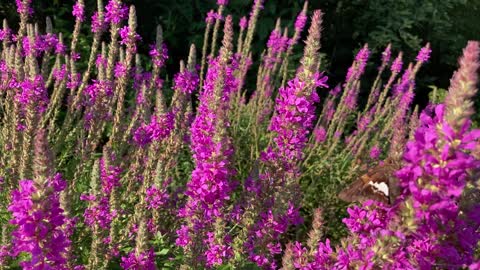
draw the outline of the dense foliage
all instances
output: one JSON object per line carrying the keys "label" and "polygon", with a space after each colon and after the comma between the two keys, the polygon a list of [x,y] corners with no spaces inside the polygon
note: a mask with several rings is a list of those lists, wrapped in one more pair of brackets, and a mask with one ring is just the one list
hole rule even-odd
{"label": "dense foliage", "polygon": [[[180,7],[184,17],[200,10],[206,17],[189,25],[178,16],[167,19],[166,31],[157,25],[152,43],[141,34],[137,9],[118,0],[76,1],[67,13],[60,12],[56,29],[49,17],[44,24],[37,24],[38,14],[31,0],[17,0],[14,6],[18,15],[16,28],[5,20],[0,31],[0,202],[0,224],[2,231],[0,246],[0,269],[335,269],[480,269],[478,246],[480,236],[480,131],[472,125],[480,62],[480,42],[467,41],[447,91],[435,86],[425,107],[416,105],[417,75],[426,68],[440,45],[422,42],[416,34],[428,28],[428,22],[450,32],[448,11],[467,3],[453,0],[436,7],[434,1],[423,1],[419,8],[413,1],[373,1],[364,7],[363,1],[352,1],[348,7],[341,1],[325,1],[336,8],[333,15],[293,3],[298,13],[282,13],[289,20],[264,23],[261,15],[276,12],[276,3],[254,0],[248,15],[237,18],[228,14],[247,7],[246,3],[218,0],[214,10],[201,10],[199,3],[179,2],[169,9]],[[353,37],[371,40],[357,51],[349,68],[334,76],[336,55],[326,64],[322,41],[332,34],[324,19],[346,14],[363,6]],[[459,40],[431,33],[432,41],[448,44],[449,54]],[[175,36],[175,26],[197,34],[191,40]],[[179,60],[182,48],[188,51],[188,58],[167,69],[168,64]],[[403,11],[417,7],[414,21]],[[75,21],[61,24],[65,13]],[[265,35],[269,32],[266,42],[257,38]],[[202,45],[186,47],[189,41]],[[453,64],[445,57],[443,64]]]}

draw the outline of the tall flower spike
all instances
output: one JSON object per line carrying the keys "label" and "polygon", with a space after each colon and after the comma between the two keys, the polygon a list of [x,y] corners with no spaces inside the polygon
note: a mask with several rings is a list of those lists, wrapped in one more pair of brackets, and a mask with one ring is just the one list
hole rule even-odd
{"label": "tall flower spike", "polygon": [[66,269],[68,251],[70,242],[64,230],[64,226],[66,222],[63,211],[60,206],[60,192],[64,190],[66,185],[60,174],[52,175],[53,165],[48,149],[46,135],[44,131],[40,129],[37,133],[35,148],[35,176],[34,180],[21,180],[19,189],[12,192],[12,200],[8,209],[12,214],[12,220],[9,222],[17,227],[12,234],[12,240],[13,244],[12,255],[15,256],[23,252],[31,254],[30,260],[21,262],[20,265],[25,269],[62,269]]}
{"label": "tall flower spike", "polygon": [[400,73],[402,69],[403,64],[402,59],[402,52],[400,52],[393,62],[391,66],[391,71],[394,73]]}
{"label": "tall flower spike", "polygon": [[84,21],[84,4],[83,0],[78,0],[73,7],[72,15],[78,20],[82,22]]}
{"label": "tall flower spike", "polygon": [[245,183],[246,189],[254,199],[250,202],[257,213],[253,225],[248,226],[248,236],[244,246],[249,255],[249,259],[261,267],[267,269],[276,269],[277,267],[274,257],[282,252],[280,241],[281,237],[291,225],[297,225],[302,222],[299,212],[298,197],[301,193],[297,180],[299,176],[299,161],[303,160],[303,153],[315,116],[315,104],[320,100],[316,90],[317,87],[326,87],[326,77],[317,72],[318,60],[318,52],[320,45],[322,14],[320,10],[316,10],[313,16],[302,61],[295,78],[289,81],[286,87],[280,87],[275,106],[275,114],[271,119],[269,129],[273,134],[273,139],[270,144],[260,155],[260,159],[263,169],[256,179],[249,179]]}
{"label": "tall flower spike", "polygon": [[106,5],[105,22],[108,23],[116,24],[120,24],[122,20],[126,19],[128,15],[129,10],[127,6],[123,4],[122,4],[120,0],[110,0],[108,4]]}
{"label": "tall flower spike", "polygon": [[380,66],[385,67],[387,65],[390,60],[391,56],[391,44],[388,44],[388,45],[382,54],[382,65]]}
{"label": "tall flower spike", "polygon": [[220,54],[221,60],[225,63],[228,61],[232,53],[233,45],[233,20],[231,14],[226,17],[224,28],[224,36],[222,42],[222,46]]}
{"label": "tall flower spike", "polygon": [[232,16],[227,16],[225,23],[223,43],[219,56],[210,60],[204,87],[200,94],[200,101],[195,119],[191,127],[191,145],[195,167],[190,180],[187,185],[186,194],[188,198],[184,208],[179,211],[179,216],[185,218],[186,224],[183,224],[177,232],[178,237],[176,241],[177,245],[183,247],[191,260],[190,264],[195,267],[220,265],[231,257],[232,253],[228,241],[221,228],[217,229],[214,224],[220,224],[225,217],[226,205],[234,186],[230,179],[234,172],[230,164],[230,159],[233,152],[226,128],[229,124],[227,116],[231,90],[236,89],[236,82],[233,73],[238,64],[230,59],[232,47]]}
{"label": "tall flower spike", "polygon": [[91,29],[93,33],[100,33],[104,31],[106,27],[105,18],[103,7],[103,0],[97,0],[97,11],[92,15],[91,20]]}
{"label": "tall flower spike", "polygon": [[36,179],[46,179],[53,176],[54,167],[53,156],[50,149],[48,144],[46,131],[43,129],[39,129],[36,134],[35,138],[34,151],[34,174]]}
{"label": "tall flower spike", "polygon": [[431,51],[430,47],[430,43],[428,43],[423,47],[422,47],[418,54],[416,58],[417,61],[422,62],[427,62],[429,60]]}
{"label": "tall flower spike", "polygon": [[297,43],[301,36],[301,32],[304,30],[306,23],[308,19],[307,14],[308,5],[308,1],[305,1],[303,8],[298,15],[295,22],[294,27],[294,34],[292,38],[289,41],[288,55],[290,55],[292,48],[293,45],[297,44]]}
{"label": "tall flower spike", "polygon": [[446,110],[446,119],[451,126],[456,130],[458,130],[464,125],[465,121],[471,117],[474,113],[473,103],[472,99],[478,91],[476,87],[478,82],[478,70],[480,66],[479,57],[480,50],[478,41],[469,41],[463,52],[463,56],[459,60],[460,67],[454,74],[451,80],[448,94],[445,100]]}
{"label": "tall flower spike", "polygon": [[[219,5],[217,13],[215,13],[215,23],[213,27],[213,31],[212,38],[211,46],[210,57],[213,57],[215,55],[217,43],[217,39],[218,33],[220,29],[220,24],[223,17],[223,14],[225,7],[224,5]],[[227,1],[225,0],[218,0],[221,2]]]}
{"label": "tall flower spike", "polygon": [[22,180],[19,184],[20,188],[12,192],[12,200],[8,209],[12,214],[12,220],[9,222],[16,227],[12,234],[12,255],[15,256],[23,252],[27,253],[31,255],[30,260],[21,262],[20,265],[25,269],[65,269],[67,250],[70,243],[62,228],[65,223],[65,219],[59,201],[59,194],[65,187],[65,183],[59,174],[40,185],[30,180]]}
{"label": "tall flower spike", "polygon": [[304,54],[301,62],[303,70],[301,71],[307,76],[313,75],[311,74],[315,72],[319,59],[318,50],[320,49],[321,29],[322,21],[323,13],[319,10],[315,10],[312,19],[312,23],[308,31],[308,35],[305,46],[304,50]]}
{"label": "tall flower spike", "polygon": [[121,28],[119,33],[122,40],[121,39],[121,44],[123,44],[127,46],[127,50],[132,54],[136,54],[137,50],[136,41],[141,40],[140,36],[136,33],[137,21],[135,9],[134,5],[130,6],[129,15],[128,26],[123,26],[125,27]]}

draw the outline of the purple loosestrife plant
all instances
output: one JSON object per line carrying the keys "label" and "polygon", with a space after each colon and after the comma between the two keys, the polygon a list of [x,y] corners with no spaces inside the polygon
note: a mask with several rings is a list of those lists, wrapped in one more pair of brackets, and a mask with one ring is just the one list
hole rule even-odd
{"label": "purple loosestrife plant", "polygon": [[274,135],[273,144],[260,154],[260,162],[264,168],[258,175],[258,179],[250,178],[246,180],[246,189],[255,199],[251,202],[252,206],[259,213],[256,222],[249,229],[245,247],[250,259],[259,266],[266,269],[276,269],[277,267],[274,257],[282,252],[280,241],[281,236],[286,232],[290,225],[296,225],[302,222],[298,209],[299,205],[295,199],[299,194],[298,186],[296,180],[299,175],[298,161],[303,159],[303,149],[307,142],[309,133],[315,117],[315,104],[320,100],[316,91],[316,87],[327,87],[326,82],[327,78],[315,70],[318,62],[317,54],[320,47],[320,29],[322,13],[318,10],[314,12],[306,44],[302,65],[295,78],[288,82],[287,86],[279,89],[279,94],[276,102],[275,113],[271,120],[269,129]]}
{"label": "purple loosestrife plant", "polygon": [[[429,106],[420,113],[418,106],[413,112],[415,77],[420,67],[429,60],[431,51],[428,43],[420,50],[413,64],[403,65],[401,51],[395,59],[389,44],[379,58],[378,71],[365,106],[359,110],[361,89],[370,51],[367,45],[359,50],[344,82],[330,90],[318,116],[319,88],[325,88],[327,79],[320,71],[321,12],[315,10],[300,64],[292,65],[308,17],[306,1],[289,29],[278,20],[261,57],[251,52],[263,0],[255,0],[249,16],[238,16],[239,35],[234,35],[228,0],[216,0],[216,10],[207,14],[202,56],[191,46],[187,64],[181,61],[179,70],[172,78],[163,71],[169,56],[161,27],[157,26],[156,39],[147,52],[148,64],[143,64],[143,41],[137,33],[137,18],[134,6],[127,7],[121,0],[97,0],[96,12],[88,15],[84,0],[72,1],[71,19],[75,22],[71,33],[54,33],[50,18],[45,24],[33,22],[32,0],[15,0],[21,23],[10,28],[5,20],[0,31],[0,203],[0,270],[18,267],[25,269],[158,269],[167,267],[176,269],[251,268],[255,265],[264,269],[445,269],[480,269],[475,253],[480,237],[478,174],[480,166],[480,130],[472,130],[473,100],[478,87],[479,42],[468,42],[443,104]],[[389,182],[389,205],[373,201],[350,206],[343,221],[349,234],[341,240],[333,215],[337,215],[343,206],[334,198],[338,184],[356,178],[364,168],[369,174],[377,163],[382,170],[394,165]],[[296,225],[312,219],[312,229],[308,234]],[[82,35],[87,28],[89,23],[94,37],[88,45]],[[258,67],[258,74],[250,80],[251,66]],[[384,72],[388,67],[390,77],[383,83]],[[57,170],[70,180],[67,187]],[[312,211],[316,204],[324,209]],[[202,59],[197,69],[196,58]]]}
{"label": "purple loosestrife plant", "polygon": [[168,50],[166,45],[162,43],[163,44],[158,44],[152,45],[150,50],[149,53],[150,57],[152,57],[153,63],[159,68],[163,67],[165,63],[165,62],[168,58]]}
{"label": "purple loosestrife plant", "polygon": [[424,47],[422,47],[418,54],[416,58],[417,61],[422,62],[427,62],[429,60],[431,51],[429,43],[426,43],[428,44]]}
{"label": "purple loosestrife plant", "polygon": [[21,262],[22,269],[66,269],[67,260],[66,259],[67,249],[70,245],[70,241],[66,236],[62,227],[66,221],[59,200],[61,191],[65,189],[66,184],[59,174],[46,180],[44,184],[41,184],[32,180],[23,180],[19,182],[19,189],[12,192],[12,201],[8,209],[12,214],[12,220],[9,222],[16,227],[12,234],[12,256],[17,256],[22,253],[30,254],[30,258],[26,261]]}
{"label": "purple loosestrife plant", "polygon": [[[434,108],[433,117],[425,113],[421,114],[421,125],[415,133],[415,141],[408,143],[404,157],[408,164],[397,173],[397,175],[404,190],[403,196],[410,196],[405,203],[407,208],[413,212],[411,217],[416,225],[409,240],[414,244],[410,247],[406,247],[415,264],[423,268],[438,265],[449,269],[456,268],[466,263],[471,263],[474,249],[480,237],[473,232],[479,228],[480,220],[474,220],[467,225],[458,205],[463,191],[468,180],[468,171],[480,167],[480,161],[475,159],[469,152],[472,146],[480,137],[480,130],[469,131],[469,121],[459,130],[455,131],[445,120],[444,105],[439,105]],[[425,245],[429,245],[428,251],[424,249]],[[472,213],[464,213],[468,215]]]}
{"label": "purple loosestrife plant", "polygon": [[78,1],[77,1],[73,7],[72,15],[77,19],[83,22],[84,20],[84,6],[82,2]]}
{"label": "purple loosestrife plant", "polygon": [[276,29],[271,32],[271,34],[267,43],[267,46],[269,50],[269,52],[265,59],[265,66],[268,68],[273,68],[274,64],[279,62],[280,60],[280,56],[287,48],[288,42],[288,38],[285,38],[280,31],[280,29]]}
{"label": "purple loosestrife plant", "polygon": [[155,255],[153,249],[148,250],[148,251],[138,254],[134,251],[130,252],[127,257],[123,257],[121,258],[122,262],[120,264],[121,267],[126,270],[153,270],[157,269],[155,265],[154,260]]}
{"label": "purple loosestrife plant", "polygon": [[31,15],[33,14],[33,10],[30,5],[31,5],[32,0],[16,0],[17,10],[18,13],[22,15]]}
{"label": "purple loosestrife plant", "polygon": [[210,60],[205,83],[199,97],[200,102],[195,119],[191,127],[191,146],[195,166],[185,194],[189,197],[185,206],[178,214],[187,221],[187,225],[183,225],[177,232],[178,236],[176,243],[181,246],[193,256],[193,265],[205,265],[209,266],[220,265],[232,256],[231,248],[228,244],[228,238],[224,238],[220,232],[214,230],[214,223],[225,218],[226,204],[234,187],[234,183],[231,178],[235,174],[229,162],[234,150],[225,129],[229,125],[226,117],[231,93],[237,86],[237,82],[233,74],[239,65],[231,56],[232,22],[229,15],[226,20],[224,41],[219,57]]}
{"label": "purple loosestrife plant", "polygon": [[106,23],[119,24],[122,22],[121,21],[128,18],[128,7],[125,5],[120,2],[122,1],[116,0],[110,0],[106,6],[105,7],[106,12],[105,15],[105,21]]}
{"label": "purple loosestrife plant", "polygon": [[[247,183],[247,190],[256,192],[255,196],[263,197],[272,192],[277,196],[286,196],[282,192],[291,193],[297,188],[295,184],[289,183],[298,177],[298,171],[297,162],[303,158],[303,150],[307,141],[309,130],[313,125],[315,107],[314,104],[320,100],[314,88],[319,87],[326,87],[326,78],[319,75],[311,86],[297,77],[288,83],[287,87],[279,89],[279,96],[276,103],[276,114],[272,119],[269,129],[276,134],[274,146],[261,153],[260,161],[266,166],[266,171],[259,175],[259,181],[264,183]],[[272,260],[274,255],[281,253],[281,247],[278,241],[281,235],[286,232],[290,225],[297,225],[301,222],[294,196],[288,199],[288,204],[286,210],[281,204],[275,203],[275,198],[268,198],[265,202],[265,206],[274,208],[260,214],[260,220],[253,227],[250,233],[249,238],[245,244],[251,260],[261,267],[268,268],[276,268],[276,264]],[[282,189],[286,186],[292,189],[288,191]]]}
{"label": "purple loosestrife plant", "polygon": [[[330,147],[327,156],[331,154],[335,149],[340,141],[340,137],[344,134],[347,119],[352,112],[354,112],[357,106],[358,96],[360,89],[360,79],[364,72],[370,55],[370,51],[366,43],[359,51],[356,56],[354,61],[348,70],[345,81],[343,85],[343,94],[330,122],[327,134],[327,141],[330,142]],[[333,107],[329,110],[333,112]]]}
{"label": "purple loosestrife plant", "polygon": [[[477,91],[472,87],[464,87],[475,85],[478,66],[479,46],[477,42],[471,42],[464,51],[464,55],[460,61],[460,69],[455,73],[447,100],[456,101],[428,107],[420,116],[420,125],[415,132],[414,139],[408,142],[403,156],[405,165],[395,174],[403,191],[391,207],[370,201],[365,202],[362,207],[355,206],[348,209],[349,217],[343,220],[351,234],[335,249],[331,248],[329,242],[319,243],[315,259],[307,262],[309,266],[315,269],[344,269],[348,268],[371,269],[379,268],[388,269],[457,269],[474,264],[474,253],[479,239],[480,218],[475,213],[480,207],[478,201],[472,201],[467,209],[461,208],[467,198],[465,193],[468,182],[473,180],[472,175],[479,170],[480,160],[472,154],[480,138],[480,130],[471,128],[470,114],[454,114],[455,108],[470,104],[469,97]],[[297,258],[302,258],[305,249],[300,246],[293,251]],[[306,269],[304,263],[295,265],[299,269]],[[462,126],[454,127],[463,118]]]}
{"label": "purple loosestrife plant", "polygon": [[245,30],[247,26],[248,22],[247,18],[244,16],[240,19],[239,24],[240,28],[243,30]]}
{"label": "purple loosestrife plant", "polygon": [[189,95],[193,93],[193,91],[197,88],[199,83],[199,79],[198,75],[195,71],[191,71],[187,69],[184,70],[184,71],[175,75],[174,80],[175,85],[175,89]]}

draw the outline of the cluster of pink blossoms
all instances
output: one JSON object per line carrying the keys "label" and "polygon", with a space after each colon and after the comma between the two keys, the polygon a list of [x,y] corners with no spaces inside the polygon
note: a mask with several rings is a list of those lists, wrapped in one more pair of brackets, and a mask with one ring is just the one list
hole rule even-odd
{"label": "cluster of pink blossoms", "polygon": [[19,182],[19,189],[12,191],[12,202],[8,208],[12,215],[12,220],[9,222],[17,227],[13,232],[11,256],[18,256],[22,251],[31,255],[30,260],[21,262],[21,266],[25,269],[39,270],[42,269],[66,269],[67,257],[67,250],[70,245],[70,241],[66,235],[63,227],[66,223],[66,219],[60,206],[60,192],[65,189],[66,184],[59,174],[47,180],[43,186],[38,184],[32,180],[23,180]]}

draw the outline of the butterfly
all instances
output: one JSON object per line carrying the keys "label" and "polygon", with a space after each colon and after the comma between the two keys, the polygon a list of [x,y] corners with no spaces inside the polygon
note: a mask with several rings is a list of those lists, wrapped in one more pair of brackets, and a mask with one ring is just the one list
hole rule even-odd
{"label": "butterfly", "polygon": [[396,198],[400,193],[398,182],[393,173],[398,169],[398,165],[388,160],[385,161],[371,168],[339,193],[338,196],[341,200],[348,202],[363,202],[370,199],[382,202],[388,204],[392,204]]}

